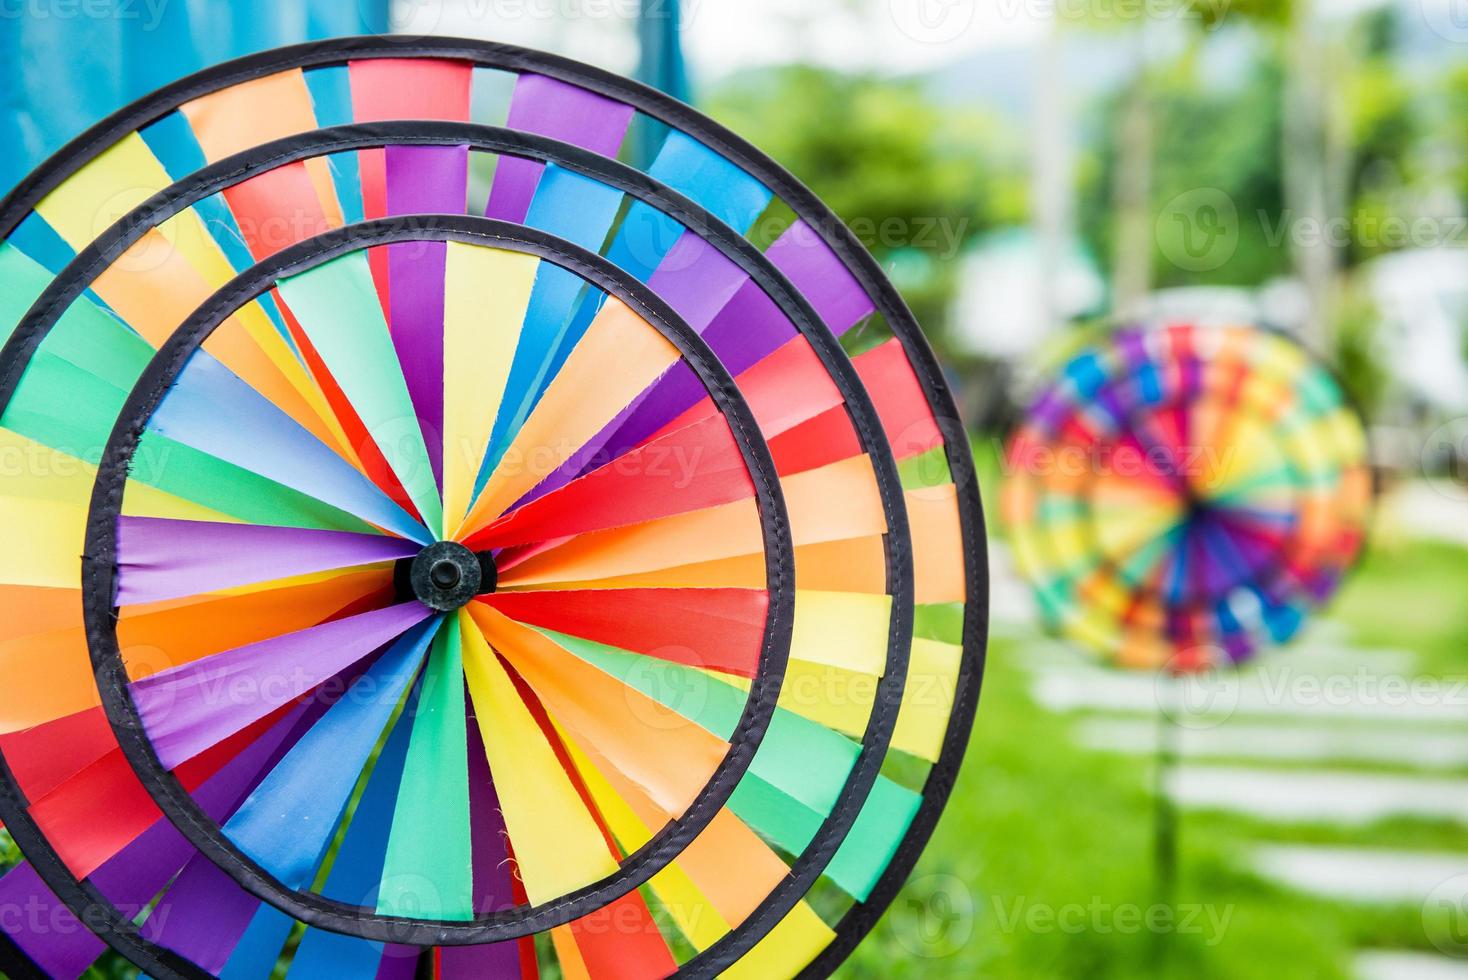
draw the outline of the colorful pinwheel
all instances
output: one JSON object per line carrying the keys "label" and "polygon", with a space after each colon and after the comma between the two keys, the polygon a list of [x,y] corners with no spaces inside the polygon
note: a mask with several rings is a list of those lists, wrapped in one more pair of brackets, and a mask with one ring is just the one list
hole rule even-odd
{"label": "colorful pinwheel", "polygon": [[1294,342],[1277,333],[1248,326],[1171,323],[1126,328],[1071,360],[1034,404],[1009,446],[1003,513],[1019,568],[1032,584],[1044,618],[1056,631],[1127,666],[1192,670],[1243,660],[1263,646],[1291,639],[1309,614],[1332,595],[1362,548],[1372,493],[1363,424],[1332,375]]}
{"label": "colorful pinwheel", "polygon": [[[566,978],[828,975],[874,925],[914,865],[951,791],[976,707],[988,606],[982,516],[968,447],[932,353],[878,266],[816,198],[756,150],[684,106],[616,76],[533,52],[465,41],[358,38],[267,52],[188,78],[121,111],[65,149],[0,204],[0,449],[14,464],[1,484],[0,817],[27,860],[0,879],[0,906],[35,913],[1,918],[0,966],[12,976],[78,977],[109,945],[153,977],[533,977],[551,961]],[[669,126],[661,151],[644,171],[617,162],[631,126]],[[797,221],[763,249],[744,236],[771,206],[793,210]]]}

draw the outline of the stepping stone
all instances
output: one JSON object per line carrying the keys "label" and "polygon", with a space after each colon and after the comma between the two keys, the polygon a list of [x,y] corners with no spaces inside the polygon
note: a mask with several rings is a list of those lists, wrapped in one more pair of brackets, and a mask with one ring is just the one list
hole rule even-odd
{"label": "stepping stone", "polygon": [[1359,980],[1468,980],[1468,962],[1424,953],[1409,953],[1389,951],[1367,951],[1358,954],[1355,963],[1356,974]]}
{"label": "stepping stone", "polygon": [[1468,824],[1468,780],[1427,776],[1361,773],[1318,770],[1279,770],[1235,767],[1186,765],[1173,770],[1167,782],[1168,793],[1181,807],[1235,812],[1272,821],[1364,824],[1396,816],[1451,820]]}
{"label": "stepping stone", "polygon": [[1463,544],[1468,544],[1468,501],[1462,496],[1461,489],[1456,487],[1449,493],[1427,481],[1419,481],[1404,484],[1384,499],[1384,506],[1393,523],[1412,537]]}
{"label": "stepping stone", "polygon": [[1456,903],[1468,898],[1468,853],[1424,852],[1330,846],[1269,845],[1254,849],[1249,863],[1260,874],[1296,890],[1321,897],[1361,903],[1421,905],[1430,898]]}
{"label": "stepping stone", "polygon": [[[1389,671],[1381,681],[1354,679],[1359,666],[1350,673],[1326,679],[1324,689],[1313,675],[1298,673],[1265,678],[1253,672],[1242,676],[1216,675],[1201,681],[1187,700],[1197,723],[1220,722],[1234,716],[1286,717],[1320,721],[1373,720],[1398,723],[1468,726],[1468,683],[1422,680],[1417,683],[1432,685],[1416,696],[1398,686],[1412,684],[1405,676]],[[1079,666],[1064,668],[1049,666],[1035,671],[1032,692],[1041,706],[1058,713],[1085,710],[1156,715],[1159,705],[1158,676],[1145,672],[1130,673]]]}
{"label": "stepping stone", "polygon": [[991,541],[989,549],[990,579],[990,611],[991,619],[995,625],[1003,624],[1011,630],[1018,626],[1032,631],[1039,622],[1039,614],[1031,589],[1014,568],[1009,549],[1000,542]]}
{"label": "stepping stone", "polygon": [[[1176,741],[1182,756],[1189,758],[1227,758],[1266,761],[1310,762],[1337,761],[1386,764],[1423,769],[1468,769],[1468,738],[1458,733],[1405,731],[1384,726],[1352,727],[1259,724],[1233,720],[1214,728],[1177,728]],[[1077,726],[1078,741],[1087,748],[1149,756],[1157,751],[1157,721],[1125,718],[1095,718]]]}

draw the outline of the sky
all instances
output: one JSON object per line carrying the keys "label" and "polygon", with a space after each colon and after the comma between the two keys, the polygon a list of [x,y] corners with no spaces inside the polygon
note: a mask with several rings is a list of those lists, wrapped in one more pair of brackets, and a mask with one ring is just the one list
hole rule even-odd
{"label": "sky", "polygon": [[[692,21],[686,48],[700,71],[715,78],[736,70],[789,61],[793,52],[801,52],[810,60],[838,67],[902,72],[919,71],[949,63],[987,47],[1022,45],[1040,40],[1048,28],[1048,0],[872,0],[859,4],[843,4],[837,0],[737,0],[692,0]],[[842,9],[859,6],[857,13]]]}
{"label": "sky", "polygon": [[[697,81],[713,82],[733,72],[802,59],[845,69],[909,74],[940,67],[992,48],[1034,45],[1044,38],[1056,12],[1074,9],[1082,0],[683,0],[685,48]],[[456,35],[503,41],[552,51],[626,74],[634,69],[637,53],[632,27],[640,0],[394,0],[393,28],[399,33]],[[1457,21],[1446,21],[1444,11],[1465,0],[1322,0],[1321,10],[1334,17],[1386,2],[1398,2],[1432,22],[1440,21],[1455,30]],[[1185,17],[1228,4],[1232,0],[1116,0],[1136,5],[1130,9],[1154,10],[1181,5]]]}
{"label": "sky", "polygon": [[[797,56],[838,67],[906,72],[942,65],[987,47],[1023,44],[1042,38],[1052,4],[1074,0],[682,0],[686,52],[701,79],[715,80],[735,71],[796,60]],[[553,51],[626,73],[634,66],[637,51],[630,28],[637,12],[637,0],[394,0],[393,29],[400,34],[449,34],[504,41]]]}

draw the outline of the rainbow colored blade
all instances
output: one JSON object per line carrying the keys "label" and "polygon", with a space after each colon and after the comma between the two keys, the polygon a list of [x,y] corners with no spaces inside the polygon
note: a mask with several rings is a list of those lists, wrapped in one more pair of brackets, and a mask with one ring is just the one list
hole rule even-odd
{"label": "rainbow colored blade", "polygon": [[[14,976],[80,976],[109,946],[153,977],[538,976],[542,967],[582,978],[829,974],[870,929],[913,867],[949,796],[976,707],[988,606],[982,517],[967,442],[922,333],[872,260],[809,193],[738,138],[666,99],[594,70],[499,45],[359,38],[265,53],[182,82],[124,110],[30,178],[0,206],[1,443],[36,463],[0,489],[0,522],[16,545],[0,563],[0,816],[28,859],[0,879],[0,898],[75,928],[13,928],[0,943],[0,967]],[[640,114],[672,128],[643,172],[616,160]],[[791,207],[800,220],[767,248],[744,235],[770,206]]]}
{"label": "rainbow colored blade", "polygon": [[1250,326],[1171,323],[1120,329],[1103,344],[1079,353],[1037,399],[1009,445],[1002,508],[1018,565],[1032,585],[1044,618],[1056,631],[1127,666],[1189,670],[1244,660],[1262,647],[1290,640],[1314,610],[1330,598],[1362,549],[1370,504],[1371,479],[1363,424],[1332,375],[1294,342],[1279,334]]}

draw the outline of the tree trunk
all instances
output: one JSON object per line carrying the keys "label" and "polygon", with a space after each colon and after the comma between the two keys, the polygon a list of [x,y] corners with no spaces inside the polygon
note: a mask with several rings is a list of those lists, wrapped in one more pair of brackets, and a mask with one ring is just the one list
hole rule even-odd
{"label": "tree trunk", "polygon": [[1305,320],[1301,325],[1302,339],[1318,349],[1324,350],[1330,342],[1340,275],[1340,249],[1338,239],[1344,227],[1344,205],[1340,198],[1341,135],[1336,114],[1331,111],[1329,47],[1314,16],[1313,0],[1295,0],[1291,25],[1285,39],[1286,79],[1283,107],[1282,166],[1289,245],[1306,300]]}
{"label": "tree trunk", "polygon": [[1063,36],[1058,24],[1052,23],[1042,51],[1033,146],[1034,161],[1031,190],[1033,201],[1031,212],[1036,234],[1042,287],[1043,321],[1047,335],[1061,326],[1065,311],[1060,308],[1060,287],[1073,230],[1074,209],[1073,205],[1074,181],[1070,140],[1070,106],[1065,82],[1062,46]]}
{"label": "tree trunk", "polygon": [[1151,201],[1153,177],[1154,131],[1149,62],[1146,53],[1146,33],[1138,31],[1137,71],[1124,92],[1117,151],[1116,171],[1112,189],[1117,228],[1113,265],[1113,305],[1118,317],[1135,316],[1143,307],[1152,288],[1155,222]]}

